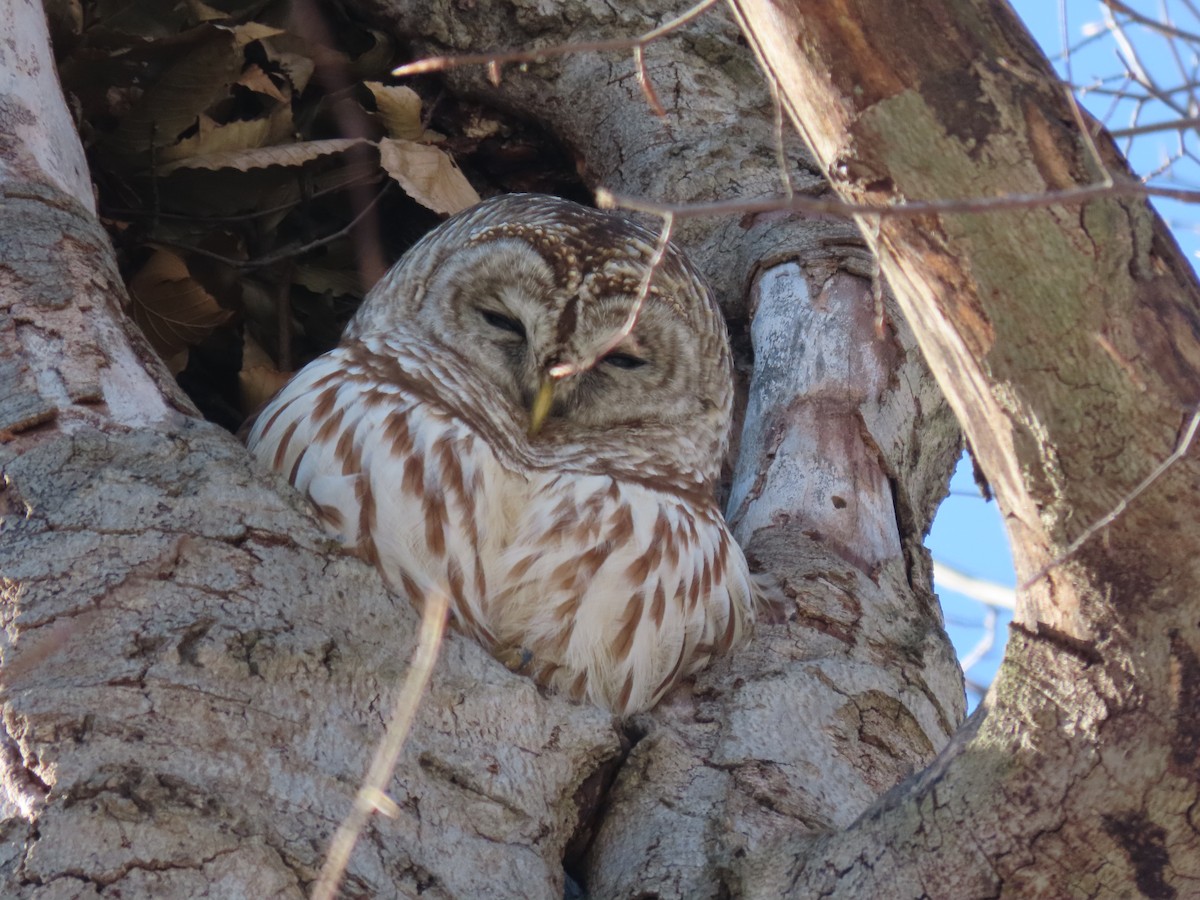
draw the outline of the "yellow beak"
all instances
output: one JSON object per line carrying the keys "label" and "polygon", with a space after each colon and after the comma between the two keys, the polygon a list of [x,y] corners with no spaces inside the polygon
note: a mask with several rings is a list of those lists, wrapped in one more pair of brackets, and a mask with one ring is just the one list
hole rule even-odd
{"label": "yellow beak", "polygon": [[550,412],[554,396],[554,380],[550,377],[544,377],[531,406],[529,428],[528,432],[531,437],[539,432]]}

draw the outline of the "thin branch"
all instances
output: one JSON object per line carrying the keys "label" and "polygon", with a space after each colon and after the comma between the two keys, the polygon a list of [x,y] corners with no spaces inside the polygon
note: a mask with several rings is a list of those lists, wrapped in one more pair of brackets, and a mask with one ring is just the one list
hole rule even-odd
{"label": "thin branch", "polygon": [[[1106,79],[1088,84],[1076,84],[1070,86],[1084,95],[1095,95],[1115,97],[1121,100],[1129,100],[1134,99],[1138,96],[1129,90],[1129,84],[1134,81],[1126,74],[1110,76]],[[1165,96],[1189,92],[1195,89],[1197,85],[1193,81],[1170,88],[1160,88],[1161,93]],[[1114,81],[1121,81],[1125,83],[1119,88],[1102,86],[1104,82],[1111,82]]]}
{"label": "thin branch", "polygon": [[776,155],[776,160],[782,183],[784,196],[790,201],[795,195],[784,143],[784,130],[785,120],[782,100],[778,82],[772,73],[767,71],[767,81],[771,96],[774,116],[773,133]]}
{"label": "thin branch", "polygon": [[[1070,52],[1077,52],[1103,39],[1105,35],[1103,31],[1096,33],[1085,35],[1080,41],[1069,48]],[[1056,61],[1064,57],[1061,53],[1051,58]]]}
{"label": "thin branch", "polygon": [[979,683],[973,680],[968,677],[964,677],[964,685],[968,691],[969,690],[980,696],[981,698],[987,694],[990,686]]}
{"label": "thin branch", "polygon": [[[1167,36],[1166,41],[1177,70],[1183,79],[1191,80],[1190,74],[1178,47],[1178,38]],[[1200,108],[1200,101],[1199,103],[1194,89],[1188,92],[1188,108],[1194,115]],[[1169,13],[1164,0],[1160,4],[1160,12],[1162,19],[1172,25],[1169,18]]]}
{"label": "thin branch", "polygon": [[1130,20],[1167,36],[1176,37],[1195,42],[1200,42],[1200,34],[1193,33],[1175,28],[1155,19],[1143,15],[1120,0],[1101,0],[1102,4],[1115,12],[1128,16]]}
{"label": "thin branch", "polygon": [[421,699],[429,682],[442,640],[449,607],[448,594],[442,590],[435,590],[426,596],[417,646],[404,683],[393,708],[386,733],[377,748],[366,777],[356,796],[353,807],[337,830],[312,895],[312,900],[334,900],[354,846],[372,813],[378,811],[393,818],[399,809],[386,791]]}
{"label": "thin branch", "polygon": [[663,226],[646,270],[639,285],[635,301],[628,314],[621,328],[616,332],[596,351],[592,354],[590,359],[556,365],[549,369],[548,373],[554,380],[577,374],[588,369],[610,352],[631,333],[649,296],[654,276],[660,269],[670,242],[674,218],[670,213],[662,213]]}
{"label": "thin branch", "polygon": [[[760,71],[769,88],[774,113],[774,138],[777,166],[779,170],[785,197],[790,201],[795,194],[785,150],[784,140],[785,113],[782,95],[776,74],[763,56],[761,50],[755,41],[750,43],[751,48]],[[727,5],[730,13],[742,35],[751,34],[751,27],[737,3],[730,0]]]}
{"label": "thin branch", "polygon": [[1130,74],[1148,93],[1173,110],[1181,117],[1186,117],[1190,114],[1186,106],[1181,105],[1162,89],[1143,63],[1137,49],[1126,33],[1123,24],[1117,21],[1109,8],[1103,7],[1103,13],[1107,29],[1118,49],[1118,55],[1125,64]]}
{"label": "thin branch", "polygon": [[920,201],[884,204],[860,203],[833,198],[797,195],[790,199],[779,197],[715,201],[687,204],[671,204],[648,201],[599,188],[594,192],[597,205],[602,208],[620,208],[662,217],[669,214],[677,218],[788,211],[845,217],[862,216],[888,218],[909,218],[927,215],[978,213],[1036,208],[1060,204],[1079,203],[1102,197],[1129,196],[1161,197],[1192,203],[1200,203],[1200,191],[1147,185],[1137,181],[1115,181],[1110,184],[1101,183],[1030,194],[1009,194],[995,197]]}
{"label": "thin branch", "polygon": [[[873,328],[876,340],[883,342],[885,335],[885,310],[881,253],[874,251],[871,255],[871,266],[870,271],[872,300],[873,304]],[[880,244],[882,225],[882,219],[874,216],[865,226],[870,229],[871,244],[878,248]]]}
{"label": "thin branch", "polygon": [[288,211],[302,204],[326,195],[343,191],[350,187],[357,185],[375,184],[387,177],[381,174],[374,174],[355,179],[329,187],[316,190],[296,199],[276,206],[258,209],[245,213],[226,216],[170,213],[163,211],[152,212],[145,209],[137,209],[108,206],[103,207],[102,213],[107,216],[151,217],[156,216],[161,219],[200,223],[233,223],[247,221]]}
{"label": "thin branch", "polygon": [[392,75],[399,77],[437,72],[469,65],[488,65],[495,73],[504,63],[539,63],[551,58],[575,53],[632,50],[638,51],[650,43],[689,23],[716,4],[720,0],[703,0],[683,13],[660,26],[634,38],[623,38],[592,41],[570,42],[533,50],[499,51],[484,53],[431,57],[401,66],[393,70]]}
{"label": "thin branch", "polygon": [[1023,591],[1028,589],[1051,571],[1066,562],[1086,543],[1099,532],[1111,524],[1140,496],[1147,490],[1177,462],[1186,455],[1200,426],[1200,408],[1197,408],[1173,452],[1164,460],[1108,513],[1090,525],[1057,557],[1020,585],[1019,589]]}
{"label": "thin branch", "polygon": [[964,674],[985,657],[995,644],[996,640],[996,630],[998,615],[994,607],[986,606],[984,616],[983,635],[974,647],[961,657],[959,661],[960,667]]}
{"label": "thin branch", "polygon": [[153,244],[169,247],[215,260],[237,269],[252,269],[265,267],[286,260],[292,259],[344,236],[354,229],[375,207],[391,186],[390,181],[360,210],[350,222],[341,229],[305,244],[288,246],[267,255],[248,260],[239,260],[197,247],[158,239],[152,240]]}
{"label": "thin branch", "polygon": [[639,44],[634,47],[633,55],[637,81],[647,103],[653,112],[660,117],[666,117],[666,111],[661,103],[645,68],[643,46]]}
{"label": "thin branch", "polygon": [[1059,0],[1059,14],[1068,84],[1064,88],[1073,117],[1085,144],[1086,148],[1102,177],[1104,184],[1111,185],[1113,180],[1095,142],[1094,135],[1086,120],[1073,90],[1070,86],[1074,81],[1068,38],[1069,26],[1065,0]]}
{"label": "thin branch", "polygon": [[1015,610],[1016,593],[1015,589],[970,576],[936,560],[933,565],[935,583],[940,587],[955,592],[991,607],[1005,608],[1011,610]]}
{"label": "thin branch", "polygon": [[1176,131],[1193,128],[1200,127],[1200,118],[1194,117],[1157,123],[1153,123],[1121,129],[1114,129],[1110,131],[1111,136],[1118,139],[1168,131]]}

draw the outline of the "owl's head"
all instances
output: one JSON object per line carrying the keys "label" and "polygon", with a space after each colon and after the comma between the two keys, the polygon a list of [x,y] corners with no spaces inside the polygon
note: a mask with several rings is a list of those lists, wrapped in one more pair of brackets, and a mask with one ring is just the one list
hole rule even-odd
{"label": "owl's head", "polygon": [[654,275],[631,332],[621,338],[655,249],[657,235],[629,219],[551,196],[515,193],[488,200],[449,219],[414,246],[370,293],[347,329],[346,338],[397,331],[434,340],[458,354],[495,392],[528,415],[540,396],[549,402],[547,416],[530,440],[535,445],[633,440],[649,451],[648,442],[660,441],[675,462],[710,484],[715,478],[727,443],[732,399],[732,369],[724,322],[705,280],[677,249],[669,247]]}

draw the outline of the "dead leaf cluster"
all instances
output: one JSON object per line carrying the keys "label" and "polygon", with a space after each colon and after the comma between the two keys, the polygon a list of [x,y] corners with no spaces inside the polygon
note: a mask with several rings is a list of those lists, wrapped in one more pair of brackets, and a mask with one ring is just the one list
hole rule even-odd
{"label": "dead leaf cluster", "polygon": [[[127,278],[133,318],[206,414],[231,428],[273,393],[297,366],[331,346],[364,293],[396,256],[441,218],[478,201],[479,192],[547,188],[547,171],[571,171],[561,152],[542,153],[546,143],[485,110],[445,96],[435,76],[398,85],[387,73],[405,57],[394,41],[317,0],[182,0],[173,4],[159,0],[59,0],[47,3],[62,79],[92,163],[100,208]],[[457,162],[466,159],[470,180]]]}

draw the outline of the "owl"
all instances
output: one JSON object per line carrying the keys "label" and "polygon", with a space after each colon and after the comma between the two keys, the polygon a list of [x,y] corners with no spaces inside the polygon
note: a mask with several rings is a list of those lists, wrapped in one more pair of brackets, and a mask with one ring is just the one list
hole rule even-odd
{"label": "owl", "polygon": [[668,247],[638,303],[639,291],[655,252],[656,234],[623,217],[550,196],[513,194],[490,199],[447,220],[413,247],[368,294],[337,348],[309,364],[257,415],[246,441],[255,458],[283,475],[308,498],[323,523],[344,545],[377,566],[392,589],[418,602],[432,590],[447,592],[456,624],[512,668],[557,691],[626,716],[652,707],[678,681],[744,640],[755,617],[755,588],[744,557],[713,497],[731,426],[732,366],[722,315],[702,277],[675,247]]}

